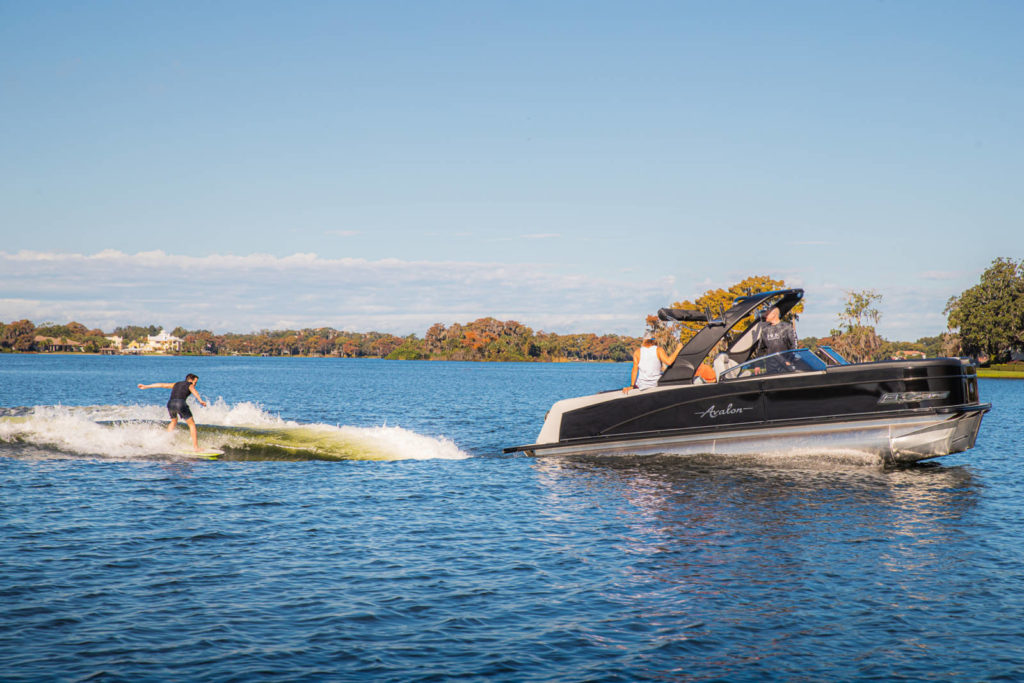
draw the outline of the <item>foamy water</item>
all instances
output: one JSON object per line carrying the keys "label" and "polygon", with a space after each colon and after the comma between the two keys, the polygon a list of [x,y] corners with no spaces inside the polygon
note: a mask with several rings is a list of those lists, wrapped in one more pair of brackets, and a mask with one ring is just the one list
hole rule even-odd
{"label": "foamy water", "polygon": [[[296,458],[397,460],[456,459],[470,457],[447,438],[426,436],[400,427],[363,427],[302,423],[282,419],[250,401],[232,405],[219,398],[206,407],[196,406],[192,408],[198,427],[200,447],[220,449],[250,458],[275,453]],[[29,445],[56,451],[55,455],[85,456],[129,460],[181,454],[192,447],[187,427],[181,421],[173,434],[166,429],[167,415],[163,406],[135,404],[95,406],[39,406],[0,418],[0,443]]]}

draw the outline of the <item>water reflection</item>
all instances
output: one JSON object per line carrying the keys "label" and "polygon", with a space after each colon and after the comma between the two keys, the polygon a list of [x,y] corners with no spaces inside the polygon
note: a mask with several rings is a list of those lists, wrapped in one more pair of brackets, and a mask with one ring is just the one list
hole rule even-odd
{"label": "water reflection", "polygon": [[535,464],[541,482],[554,498],[553,504],[599,492],[611,492],[625,500],[640,516],[658,520],[667,531],[683,523],[685,529],[693,529],[693,522],[716,520],[746,527],[756,526],[769,535],[800,522],[829,525],[876,527],[895,534],[930,526],[946,527],[941,521],[958,518],[977,501],[979,486],[969,469],[928,463],[894,470],[873,466],[850,467],[847,463],[826,462],[813,467],[805,463],[795,466],[781,467],[737,459],[646,456],[642,457],[611,457],[539,458]]}
{"label": "water reflection", "polygon": [[570,515],[593,507],[596,515],[615,514],[617,536],[608,540],[630,559],[626,595],[640,584],[647,590],[664,590],[660,610],[683,610],[692,621],[710,613],[743,623],[754,613],[758,619],[782,623],[782,628],[804,610],[832,610],[836,600],[846,600],[865,614],[871,614],[871,601],[888,594],[887,607],[918,602],[922,591],[935,591],[930,582],[962,568],[966,556],[957,549],[969,544],[960,520],[977,504],[980,486],[967,468],[924,465],[892,471],[873,466],[774,467],[756,463],[664,456],[629,458],[554,458],[537,460],[535,467],[551,508]]}

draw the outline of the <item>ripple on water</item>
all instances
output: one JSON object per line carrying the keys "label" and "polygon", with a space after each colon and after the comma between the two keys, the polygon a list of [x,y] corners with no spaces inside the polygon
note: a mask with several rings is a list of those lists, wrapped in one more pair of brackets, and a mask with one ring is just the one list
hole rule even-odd
{"label": "ripple on water", "polygon": [[[0,670],[31,680],[452,680],[692,680],[1017,679],[1024,659],[1024,531],[1018,509],[1023,487],[1015,464],[1022,453],[1014,420],[1024,406],[1024,391],[981,384],[999,408],[987,417],[977,449],[930,466],[888,471],[873,467],[813,467],[661,457],[550,459],[476,457],[471,459],[393,462],[225,462],[193,464],[0,457]],[[479,455],[522,440],[497,434]],[[429,392],[446,394],[435,365]],[[489,403],[459,409],[466,420]],[[470,387],[472,396],[494,390],[494,384]],[[500,413],[487,416],[488,430],[502,423]],[[278,384],[299,381],[285,372],[274,378]],[[515,392],[514,383],[502,374],[502,391]],[[317,410],[329,413],[329,397],[320,397]],[[198,374],[215,381],[212,365]]]}

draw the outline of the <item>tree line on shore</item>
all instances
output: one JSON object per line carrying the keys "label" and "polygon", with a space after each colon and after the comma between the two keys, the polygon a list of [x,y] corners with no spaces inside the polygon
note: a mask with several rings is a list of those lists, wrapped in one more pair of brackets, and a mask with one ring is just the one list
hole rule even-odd
{"label": "tree line on shore", "polygon": [[[627,361],[640,340],[636,337],[608,334],[559,334],[533,330],[517,321],[502,321],[488,317],[464,324],[456,323],[448,326],[438,323],[429,328],[422,338],[415,335],[402,337],[386,333],[340,331],[329,327],[297,330],[265,330],[248,334],[229,333],[215,334],[208,330],[189,330],[179,327],[170,333],[182,340],[180,353],[191,355],[319,356],[354,358],[422,359],[476,361]],[[36,325],[26,319],[9,323],[0,322],[0,352],[39,352],[55,345],[68,346],[86,352],[99,353],[112,348],[111,336],[121,337],[124,345],[157,335],[162,328],[154,325],[117,327],[109,335],[98,329],[91,330],[79,323]]]}
{"label": "tree line on shore", "polygon": [[[206,330],[174,329],[171,334],[183,340],[180,353],[190,355],[320,356],[348,358],[380,358],[412,360],[509,361],[629,361],[640,342],[640,338],[618,335],[539,333],[517,322],[483,318],[466,324],[432,325],[423,338],[413,335],[403,337],[377,332],[357,333],[327,328],[216,334]],[[98,353],[113,346],[107,336],[120,336],[125,345],[132,341],[143,341],[161,331],[158,326],[136,326],[118,327],[109,335],[100,330],[90,330],[80,323],[34,325],[31,321],[22,320],[6,324],[0,322],[0,352],[40,352],[55,344],[85,352]],[[888,357],[901,351],[919,351],[931,356],[940,355],[944,338],[940,335],[911,342],[879,342],[868,356]],[[860,358],[864,355],[843,346],[842,339],[806,337],[800,344],[813,349],[820,343],[832,343],[852,357]],[[669,330],[662,324],[652,325],[663,345],[674,344],[680,335]],[[687,340],[693,335],[684,330],[681,335]]]}
{"label": "tree line on shore", "polygon": [[[215,334],[207,330],[188,330],[178,326],[171,334],[182,339],[180,353],[196,355],[319,356],[333,357],[481,361],[629,361],[640,338],[609,334],[557,334],[534,330],[516,321],[502,321],[489,317],[467,323],[433,324],[421,339],[416,334],[403,337],[386,333],[341,331],[330,328]],[[914,353],[930,357],[964,355],[997,362],[1009,360],[1013,352],[1024,348],[1024,262],[999,257],[982,273],[979,284],[950,299],[946,307],[948,330],[913,342],[885,340],[874,330],[882,315],[876,307],[883,295],[873,290],[847,292],[845,307],[837,316],[838,325],[827,338],[801,338],[801,345],[811,348],[828,343],[853,361],[879,360]],[[159,334],[158,326],[122,326],[109,335],[78,323],[34,325],[30,320],[0,323],[0,352],[33,352],[72,342],[76,350],[97,353],[112,347],[108,336],[120,336],[125,344]],[[672,303],[671,307],[704,310],[713,316],[728,308],[734,298],[745,294],[788,288],[784,281],[753,275],[726,289],[709,290],[696,299]],[[664,347],[687,342],[700,329],[700,324],[666,323],[649,314],[646,327]],[[737,326],[738,334],[754,322],[753,317]],[[800,315],[802,302],[790,314]]]}

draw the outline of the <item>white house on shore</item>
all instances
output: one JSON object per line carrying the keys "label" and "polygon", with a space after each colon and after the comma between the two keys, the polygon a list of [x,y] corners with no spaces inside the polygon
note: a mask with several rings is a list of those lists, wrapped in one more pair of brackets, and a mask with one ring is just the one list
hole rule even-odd
{"label": "white house on shore", "polygon": [[130,354],[145,354],[149,353],[164,354],[180,352],[184,340],[178,337],[169,334],[162,328],[157,335],[148,335],[145,342],[138,340],[132,341],[125,345],[122,338],[118,336],[107,337],[120,352]]}
{"label": "white house on shore", "polygon": [[184,340],[175,336],[168,334],[163,328],[156,336],[147,336],[149,348],[158,353],[167,353],[180,352]]}

